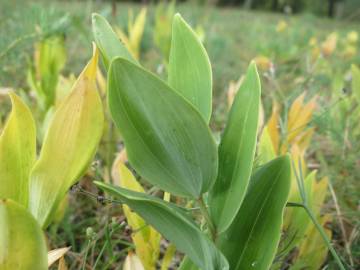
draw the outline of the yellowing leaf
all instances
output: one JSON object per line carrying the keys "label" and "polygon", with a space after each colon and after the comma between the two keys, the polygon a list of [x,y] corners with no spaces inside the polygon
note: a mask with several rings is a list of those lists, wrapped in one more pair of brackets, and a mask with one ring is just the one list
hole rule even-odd
{"label": "yellowing leaf", "polygon": [[0,270],[47,270],[47,253],[45,239],[41,228],[33,217],[24,207],[13,201],[8,199],[0,199]]}
{"label": "yellowing leaf", "polygon": [[274,148],[272,143],[271,138],[269,134],[268,127],[265,127],[260,138],[258,146],[258,157],[260,161],[260,164],[264,164],[270,161],[276,157],[275,149]]}
{"label": "yellowing leaf", "polygon": [[[328,252],[328,248],[324,242],[322,237],[316,227],[312,225],[306,233],[307,237],[305,241],[300,245],[299,250],[298,256],[295,265],[290,270],[306,269],[311,270],[316,270],[320,269],[324,262],[327,256]],[[325,229],[325,231],[329,239],[331,239],[332,233],[331,229],[326,228],[327,223],[331,222],[332,218],[331,215],[326,215],[320,218],[320,223]]]}
{"label": "yellowing leaf", "polygon": [[[133,231],[132,238],[135,245],[136,254],[137,254],[145,268],[150,270],[151,269],[156,269],[156,264],[160,251],[160,241],[161,237],[159,233],[150,226],[147,226],[146,222],[138,215],[131,210],[127,205],[123,205],[123,210],[129,224]],[[135,191],[144,193],[145,192],[141,185],[137,181],[130,171],[123,162],[123,152],[121,152],[115,162],[113,166],[112,173],[115,184],[127,189]]]}
{"label": "yellowing leaf", "polygon": [[0,198],[8,198],[16,201],[25,206],[27,205],[29,187],[29,179],[30,171],[35,161],[36,155],[36,129],[34,120],[28,107],[21,100],[18,96],[13,93],[9,93],[12,103],[12,111],[8,119],[0,138]]}
{"label": "yellowing leaf", "polygon": [[39,159],[36,163],[31,173],[29,209],[44,229],[50,223],[57,208],[70,186],[74,184],[83,174],[94,155],[103,130],[103,122],[104,118],[101,99],[97,91],[95,82],[98,57],[97,51],[94,51],[94,55],[83,71],[74,85],[70,94],[57,109],[49,126],[40,155]]}
{"label": "yellowing leaf", "polygon": [[276,153],[278,153],[280,143],[279,124],[279,120],[280,116],[279,112],[280,108],[278,104],[274,100],[272,110],[272,114],[269,120],[267,125],[269,134],[272,141],[275,152]]}

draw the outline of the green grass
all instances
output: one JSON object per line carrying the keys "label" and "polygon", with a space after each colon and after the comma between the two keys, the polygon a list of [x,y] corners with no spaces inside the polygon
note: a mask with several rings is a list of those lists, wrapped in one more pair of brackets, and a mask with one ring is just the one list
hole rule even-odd
{"label": "green grass", "polygon": [[[208,7],[181,5],[176,8],[192,25],[202,24],[206,34],[205,44],[212,63],[214,78],[214,98],[215,108],[212,119],[213,130],[221,130],[226,116],[226,90],[230,80],[236,80],[243,74],[251,59],[260,55],[268,57],[274,63],[275,73],[262,71],[263,99],[266,115],[269,116],[272,99],[277,99],[284,107],[289,106],[294,98],[304,91],[310,96],[318,95],[319,107],[311,125],[316,126],[316,133],[308,153],[308,159],[313,166],[319,168],[320,175],[328,175],[335,189],[345,224],[348,237],[359,230],[360,161],[359,157],[360,141],[359,135],[350,136],[341,124],[333,120],[335,106],[331,102],[331,97],[342,91],[333,84],[335,75],[345,76],[352,63],[360,65],[359,42],[357,54],[348,60],[342,57],[348,31],[358,29],[358,25],[349,22],[320,19],[308,14],[297,16],[289,16],[259,12],[252,12],[229,8],[219,9]],[[110,2],[102,4],[98,1],[65,2],[61,1],[0,1],[0,87],[13,87],[24,92],[29,90],[26,79],[29,64],[32,60],[33,43],[54,32],[65,34],[68,57],[64,75],[79,73],[91,54],[91,12],[97,12],[107,16],[111,22],[123,26],[127,23],[127,8],[139,9],[140,5],[118,4],[116,17],[112,17]],[[77,192],[70,192],[69,203],[62,221],[50,227],[48,231],[48,241],[51,248],[71,246],[71,251],[67,257],[69,269],[91,269],[95,263],[97,269],[121,269],[121,263],[131,243],[129,234],[119,204],[101,204],[93,197]],[[335,54],[320,63],[316,73],[308,69],[309,49],[309,39],[315,36],[321,43],[333,30],[339,33],[339,45]],[[150,6],[142,47],[142,64],[155,72],[162,63],[162,59],[152,40],[154,20],[154,7]],[[335,216],[332,226],[335,246],[344,260],[348,261],[343,241],[343,234],[339,228],[332,200],[329,199],[325,210]],[[352,255],[358,265],[360,255],[360,241],[358,236],[352,240]],[[92,176],[81,180],[81,187],[95,194],[98,192],[91,183],[96,177]],[[279,34],[275,29],[280,20],[285,20],[289,26],[285,31]],[[2,111],[8,111],[10,107],[0,100],[0,120],[4,117]],[[336,269],[333,261],[330,257],[327,264],[330,269]],[[105,169],[100,166],[101,175],[105,175]],[[88,261],[83,265],[85,256]]]}

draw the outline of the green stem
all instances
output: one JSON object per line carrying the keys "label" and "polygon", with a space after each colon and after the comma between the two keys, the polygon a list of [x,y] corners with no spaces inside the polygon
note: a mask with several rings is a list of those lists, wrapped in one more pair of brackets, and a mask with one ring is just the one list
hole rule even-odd
{"label": "green stem", "polygon": [[88,240],[88,241],[84,257],[83,261],[82,270],[85,270],[86,266],[87,257],[90,247],[91,240]]}
{"label": "green stem", "polygon": [[321,235],[331,253],[341,270],[346,270],[342,262],[332,245],[323,228],[318,222],[317,220],[310,209],[306,206],[304,206],[304,208],[310,218],[317,229]]}
{"label": "green stem", "polygon": [[207,209],[207,207],[202,197],[200,197],[197,201],[199,205],[200,209],[200,210],[202,214],[205,219],[207,225],[210,231],[211,235],[213,241],[215,241],[217,233],[216,234],[216,229],[214,224],[211,219],[211,218]]}

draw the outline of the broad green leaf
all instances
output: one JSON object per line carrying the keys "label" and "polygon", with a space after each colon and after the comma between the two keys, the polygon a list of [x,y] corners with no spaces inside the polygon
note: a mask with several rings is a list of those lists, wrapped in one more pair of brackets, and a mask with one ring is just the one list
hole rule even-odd
{"label": "broad green leaf", "polygon": [[102,134],[104,118],[101,99],[96,89],[95,79],[97,66],[98,53],[96,51],[74,85],[72,91],[55,112],[44,141],[40,156],[31,173],[30,188],[29,208],[31,212],[40,224],[44,228],[50,223],[60,202],[61,202],[67,191],[83,174],[94,155]]}
{"label": "broad green leaf", "polygon": [[172,87],[182,95],[192,104],[197,108],[208,124],[211,116],[212,102],[212,73],[209,59],[204,47],[194,31],[190,27],[183,19],[180,14],[176,14],[173,20],[171,48],[169,62],[169,85]]}
{"label": "broad green leaf", "polygon": [[270,267],[275,256],[281,233],[281,228],[284,208],[286,204],[290,187],[290,164],[289,157],[285,156],[276,159],[268,163],[256,171],[251,180],[251,184],[242,205],[236,217],[230,227],[223,233],[219,237],[217,244],[228,259],[231,270],[245,270],[249,269],[260,270],[266,270]]}
{"label": "broad green leaf", "polygon": [[355,96],[357,100],[358,104],[360,104],[360,70],[357,66],[353,64],[351,67],[352,75],[352,91]]}
{"label": "broad green leaf", "polygon": [[101,53],[102,57],[104,63],[106,68],[109,68],[111,62],[114,58],[118,57],[122,57],[132,62],[137,64],[137,62],[130,53],[125,46],[119,39],[115,32],[114,32],[112,28],[105,18],[98,14],[94,13],[92,16],[92,29],[95,42]]}
{"label": "broad green leaf", "polygon": [[112,62],[109,72],[109,82],[108,86],[109,98],[109,106],[112,117],[123,137],[130,163],[143,178],[164,190],[180,196],[188,196],[197,199],[213,185],[217,172],[217,156],[215,142],[207,125],[197,110],[181,96],[160,79],[136,65],[125,59],[117,58]]}
{"label": "broad green leaf", "polygon": [[24,207],[12,200],[8,199],[0,199],[0,270],[28,270],[32,269],[41,270],[47,270],[47,252],[45,240],[42,230],[34,218]]}
{"label": "broad green leaf", "polygon": [[94,182],[98,187],[107,192],[127,205],[141,216],[144,220],[150,224],[166,238],[176,246],[178,250],[186,254],[196,265],[205,270],[216,270],[229,269],[226,259],[210,240],[198,227],[190,217],[186,215],[184,210],[171,203],[166,202],[160,199],[141,193],[135,192],[101,182]]}
{"label": "broad green leaf", "polygon": [[[159,233],[150,226],[146,226],[145,221],[137,214],[132,211],[127,205],[123,205],[123,210],[126,217],[127,221],[133,232],[132,237],[135,246],[135,250],[137,255],[146,269],[155,269],[158,259],[160,252],[160,243],[161,237]],[[122,161],[121,158],[123,154],[121,152],[119,156],[116,160],[113,165],[112,173],[114,182],[119,186],[133,191],[145,193],[144,189],[140,184],[135,178],[131,172]]]}
{"label": "broad green leaf", "polygon": [[260,81],[254,61],[249,67],[246,76],[237,93],[229,114],[228,121],[221,139],[219,150],[219,170],[217,179],[209,197],[210,213],[219,233],[225,231],[229,226],[238,212],[246,192],[252,169],[256,145],[257,131],[259,115],[260,93]]}
{"label": "broad green leaf", "polygon": [[12,111],[8,119],[0,138],[0,198],[7,198],[12,199],[25,206],[28,204],[29,180],[30,171],[35,161],[36,155],[36,131],[35,122],[29,108],[21,100],[18,96],[13,93],[9,93],[12,104]]}

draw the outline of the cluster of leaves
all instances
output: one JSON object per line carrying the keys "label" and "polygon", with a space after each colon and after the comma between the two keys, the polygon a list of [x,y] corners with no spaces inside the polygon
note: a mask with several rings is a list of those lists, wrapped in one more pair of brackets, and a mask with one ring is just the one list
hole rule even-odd
{"label": "cluster of leaves", "polygon": [[[227,124],[219,146],[217,147],[208,126],[211,114],[212,78],[210,65],[206,52],[196,35],[179,15],[174,16],[167,83],[145,70],[140,65],[117,39],[109,24],[100,15],[93,15],[93,33],[108,72],[108,102],[111,115],[123,138],[130,164],[142,178],[161,189],[198,204],[205,222],[203,226],[204,233],[184,209],[174,204],[146,194],[100,182],[94,183],[118,199],[135,211],[187,256],[181,268],[197,267],[204,269],[239,269],[254,267],[258,269],[268,269],[272,262],[280,238],[282,215],[287,199],[290,186],[290,165],[288,157],[280,157],[261,167],[251,177],[256,143],[260,97],[260,84],[255,65],[251,64],[230,112]],[[232,242],[228,239],[239,239]]]}
{"label": "cluster of leaves", "polygon": [[53,220],[57,210],[68,189],[84,174],[95,153],[102,134],[104,116],[100,97],[96,89],[95,78],[97,68],[98,54],[94,49],[94,55],[75,83],[70,93],[57,108],[49,125],[38,159],[36,152],[36,126],[32,114],[26,104],[14,93],[10,94],[13,108],[11,113],[0,137],[0,175],[1,183],[0,188],[1,208],[0,229],[1,245],[0,252],[0,268],[5,270],[9,269],[47,269],[47,253],[45,239],[42,232]]}

